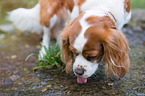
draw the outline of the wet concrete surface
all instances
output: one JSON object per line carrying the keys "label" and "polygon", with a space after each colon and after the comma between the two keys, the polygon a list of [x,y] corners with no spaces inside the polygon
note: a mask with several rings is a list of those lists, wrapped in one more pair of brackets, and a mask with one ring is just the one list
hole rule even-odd
{"label": "wet concrete surface", "polygon": [[[41,69],[34,72],[33,72],[32,68],[37,64],[37,57],[40,47],[41,36],[36,34],[22,34],[16,35],[15,33],[11,33],[5,34],[4,32],[0,32],[0,34],[2,37],[0,40],[0,96],[21,96],[25,95],[38,96],[42,95],[46,96],[57,95],[68,95],[72,96],[76,95],[95,95],[99,96],[110,95],[116,95],[120,96],[125,95],[145,95],[145,32],[143,24],[145,24],[144,22],[140,23],[139,21],[139,25],[132,24],[140,20],[135,21],[134,19],[133,19],[130,24],[123,29],[123,31],[125,34],[128,40],[130,46],[130,50],[129,52],[131,64],[128,72],[125,77],[118,81],[113,79],[105,80],[104,70],[104,66],[103,62],[99,67],[99,69],[96,73],[96,74],[89,78],[87,84],[83,84],[81,85],[77,83],[76,78],[73,74],[69,75],[68,75],[60,69],[53,68],[47,69]],[[27,58],[31,53],[35,54]]]}

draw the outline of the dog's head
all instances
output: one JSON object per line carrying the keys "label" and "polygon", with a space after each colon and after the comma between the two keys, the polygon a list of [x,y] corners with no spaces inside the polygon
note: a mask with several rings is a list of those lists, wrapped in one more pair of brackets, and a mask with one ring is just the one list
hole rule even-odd
{"label": "dog's head", "polygon": [[85,83],[87,82],[87,78],[94,74],[98,67],[100,61],[103,60],[105,64],[105,74],[107,78],[114,74],[120,78],[124,76],[128,70],[129,66],[129,61],[128,50],[129,48],[127,42],[123,33],[116,29],[114,22],[113,22],[109,16],[102,15],[96,16],[91,14],[93,13],[86,12],[81,14],[73,21],[69,23],[64,31],[61,35],[62,39],[62,57],[63,61],[66,65],[66,72],[68,73],[73,69],[74,74],[77,76],[77,82],[80,83]]}

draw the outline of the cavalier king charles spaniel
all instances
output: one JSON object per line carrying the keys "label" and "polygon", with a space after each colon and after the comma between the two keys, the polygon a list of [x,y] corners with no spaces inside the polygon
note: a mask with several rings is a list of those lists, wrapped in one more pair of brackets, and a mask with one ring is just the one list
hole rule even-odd
{"label": "cavalier king charles spaniel", "polygon": [[71,18],[64,31],[63,31],[61,35],[62,43],[62,57],[63,61],[66,65],[66,72],[69,73],[72,69],[77,78],[77,82],[81,84],[87,82],[87,78],[94,74],[97,69],[99,64],[101,60],[103,60],[105,64],[105,74],[106,78],[111,77],[112,74],[116,75],[119,78],[123,77],[127,72],[129,68],[130,60],[129,61],[128,51],[129,47],[126,39],[124,35],[121,31],[121,29],[129,20],[131,16],[130,5],[130,0],[76,0],[75,5],[71,14]]}
{"label": "cavalier king charles spaniel", "polygon": [[92,76],[98,68],[100,61],[104,61],[105,65],[105,74],[106,78],[111,77],[113,74],[119,78],[123,77],[128,71],[130,62],[128,54],[129,47],[126,39],[124,35],[121,31],[124,24],[128,23],[131,17],[130,0],[39,0],[39,2],[34,8],[30,9],[19,8],[9,13],[8,19],[13,22],[14,26],[18,29],[24,31],[41,32],[42,29],[44,33],[42,44],[43,45],[40,51],[39,56],[44,57],[45,53],[43,46],[45,45],[48,49],[50,39],[54,38],[58,38],[61,47],[62,59],[66,67],[67,74],[73,70],[74,73],[77,77],[77,82],[80,84],[86,83],[88,77]]}

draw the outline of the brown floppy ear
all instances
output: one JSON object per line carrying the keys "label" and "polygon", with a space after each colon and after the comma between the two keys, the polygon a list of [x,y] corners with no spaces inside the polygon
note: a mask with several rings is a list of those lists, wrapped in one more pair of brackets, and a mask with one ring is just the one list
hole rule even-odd
{"label": "brown floppy ear", "polygon": [[123,34],[123,33],[116,29],[111,29],[111,31],[109,35],[105,39],[103,43],[104,49],[104,55],[103,60],[105,64],[105,74],[107,78],[112,76],[112,74],[113,74],[120,78],[124,76],[127,72],[129,68],[130,63],[128,53],[129,47],[124,35]]}
{"label": "brown floppy ear", "polygon": [[63,63],[67,66],[65,67],[66,73],[70,73],[72,68],[72,65],[73,55],[69,48],[69,44],[70,45],[68,36],[66,34],[62,34],[61,38],[62,36],[62,46],[61,50],[62,54],[62,57]]}

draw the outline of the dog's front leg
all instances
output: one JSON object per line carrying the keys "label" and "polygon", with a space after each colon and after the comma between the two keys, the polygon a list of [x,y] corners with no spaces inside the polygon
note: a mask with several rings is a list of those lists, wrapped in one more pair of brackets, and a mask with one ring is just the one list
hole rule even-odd
{"label": "dog's front leg", "polygon": [[[57,21],[58,20],[56,15],[54,15],[54,17],[53,15],[51,19],[50,17],[50,22],[47,23],[50,24],[49,27],[43,27],[43,39],[41,45],[42,46],[40,51],[39,52],[39,60],[45,56],[46,54],[46,52],[49,48],[50,34],[51,29],[54,27]],[[44,47],[48,48],[47,49],[46,51]],[[45,26],[45,25],[44,24],[44,26]]]}
{"label": "dog's front leg", "polygon": [[39,52],[39,59],[42,58],[44,58],[42,57],[46,55],[46,51],[44,47],[46,47],[48,51],[49,47],[50,35],[50,28],[49,27],[47,28],[48,27],[43,27],[43,39],[41,43],[41,47],[42,46],[40,51]]}

